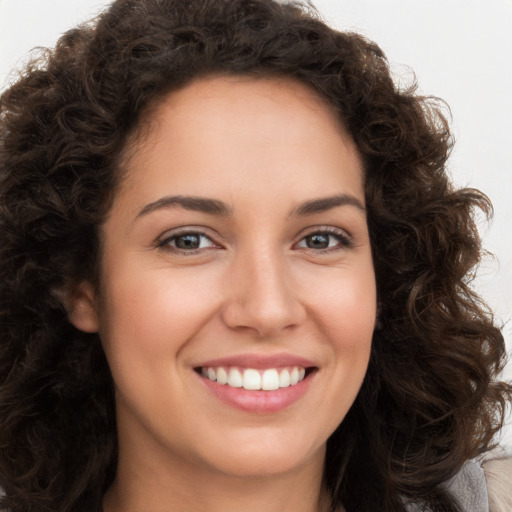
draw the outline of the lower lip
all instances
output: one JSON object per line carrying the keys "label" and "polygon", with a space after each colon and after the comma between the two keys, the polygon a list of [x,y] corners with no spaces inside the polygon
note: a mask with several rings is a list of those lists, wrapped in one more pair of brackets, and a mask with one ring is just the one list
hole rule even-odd
{"label": "lower lip", "polygon": [[242,411],[262,414],[275,413],[285,409],[300,399],[307,391],[316,372],[311,372],[300,382],[295,385],[270,391],[256,390],[247,390],[243,388],[237,388],[220,384],[198,375],[198,376],[215,396],[225,403]]}

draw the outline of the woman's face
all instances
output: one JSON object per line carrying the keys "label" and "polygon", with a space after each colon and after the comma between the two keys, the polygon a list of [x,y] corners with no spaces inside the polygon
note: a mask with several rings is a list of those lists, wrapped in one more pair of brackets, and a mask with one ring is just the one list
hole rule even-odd
{"label": "woman's face", "polygon": [[207,471],[242,476],[267,475],[295,471],[312,463],[321,468],[327,439],[344,417],[358,392],[367,368],[376,312],[376,287],[366,220],[362,165],[356,148],[331,111],[310,89],[293,81],[234,77],[203,78],[168,96],[152,115],[149,130],[130,150],[127,172],[102,231],[103,247],[100,290],[84,289],[92,311],[79,304],[75,311],[75,326],[99,331],[115,383],[121,466],[126,463],[150,470],[160,466],[187,471]]}

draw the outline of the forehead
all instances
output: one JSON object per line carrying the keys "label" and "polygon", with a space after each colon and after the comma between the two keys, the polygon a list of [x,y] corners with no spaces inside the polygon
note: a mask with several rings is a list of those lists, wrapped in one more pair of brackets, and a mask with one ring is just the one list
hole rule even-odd
{"label": "forehead", "polygon": [[126,162],[127,175],[125,184],[143,190],[142,183],[152,177],[154,188],[171,187],[173,193],[198,194],[226,191],[226,186],[232,194],[248,188],[256,192],[262,182],[269,188],[284,183],[287,187],[302,180],[312,196],[325,196],[329,188],[335,188],[344,174],[351,174],[351,193],[361,193],[363,177],[361,162],[356,148],[335,110],[312,89],[296,80],[278,78],[254,78],[243,76],[216,76],[196,80],[182,89],[172,92],[149,112],[143,134],[131,142],[130,159]]}
{"label": "forehead", "polygon": [[[184,87],[167,95],[162,103],[162,107],[173,108],[177,112],[182,109],[195,106],[206,115],[216,106],[229,107],[234,110],[245,108],[249,115],[253,106],[265,109],[267,106],[297,109],[298,105],[307,110],[330,119],[337,127],[341,127],[341,122],[331,105],[311,87],[297,80],[287,77],[256,77],[245,75],[213,75],[195,79]],[[158,110],[163,113],[163,109],[157,109],[155,118],[158,119]]]}

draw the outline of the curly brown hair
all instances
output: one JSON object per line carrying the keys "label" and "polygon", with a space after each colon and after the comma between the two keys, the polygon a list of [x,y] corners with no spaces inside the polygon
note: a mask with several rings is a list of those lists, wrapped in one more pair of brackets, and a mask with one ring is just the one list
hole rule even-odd
{"label": "curly brown hair", "polygon": [[117,443],[112,379],[98,337],[73,328],[56,291],[85,279],[97,282],[100,250],[99,231],[122,175],[122,157],[143,116],[164,96],[197,78],[219,73],[292,78],[314,89],[335,110],[354,140],[365,165],[366,200],[378,290],[379,315],[368,373],[355,403],[328,443],[325,476],[334,508],[342,503],[348,512],[401,511],[406,501],[423,502],[434,511],[457,510],[441,484],[454,475],[465,461],[488,449],[501,425],[511,386],[495,381],[505,362],[504,339],[484,304],[468,285],[482,252],[475,224],[476,211],[492,214],[491,202],[476,189],[455,190],[446,173],[446,162],[453,143],[441,101],[416,95],[414,85],[405,90],[393,84],[385,56],[378,46],[358,34],[338,32],[326,26],[310,6],[264,0],[118,0],[94,22],[66,32],[53,50],[32,61],[0,99],[0,483],[0,508],[14,512],[100,510],[102,497],[115,476]]}

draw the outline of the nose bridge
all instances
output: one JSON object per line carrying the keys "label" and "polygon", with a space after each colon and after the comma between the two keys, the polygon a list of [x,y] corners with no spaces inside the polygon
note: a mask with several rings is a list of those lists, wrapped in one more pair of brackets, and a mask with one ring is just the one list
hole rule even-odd
{"label": "nose bridge", "polygon": [[260,245],[256,248],[240,251],[236,256],[228,279],[230,292],[224,310],[224,319],[230,327],[252,329],[262,335],[268,335],[296,325],[302,320],[304,313],[295,289],[286,255],[270,243],[264,246]]}

